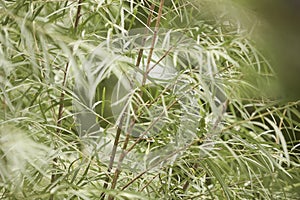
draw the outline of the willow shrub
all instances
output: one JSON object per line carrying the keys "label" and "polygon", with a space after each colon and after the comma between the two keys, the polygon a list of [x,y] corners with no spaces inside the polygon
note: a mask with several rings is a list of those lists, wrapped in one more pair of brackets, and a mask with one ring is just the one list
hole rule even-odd
{"label": "willow shrub", "polygon": [[[281,101],[277,92],[278,86],[277,77],[269,61],[251,39],[251,29],[232,16],[223,1],[110,1],[81,0],[75,1],[11,1],[1,0],[0,5],[1,24],[0,45],[0,86],[1,90],[0,141],[0,190],[2,199],[176,199],[294,199],[299,196],[299,150],[297,138],[300,114],[297,108],[298,101],[288,102]],[[244,13],[246,18],[253,15]]]}

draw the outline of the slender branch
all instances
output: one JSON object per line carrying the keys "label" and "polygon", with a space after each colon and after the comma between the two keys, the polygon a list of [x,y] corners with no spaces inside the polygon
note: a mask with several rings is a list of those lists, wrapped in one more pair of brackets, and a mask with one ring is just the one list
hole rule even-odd
{"label": "slender branch", "polygon": [[[229,100],[227,99],[222,105],[221,115],[218,116],[214,124],[213,125],[212,129],[211,134],[207,135],[207,139],[211,139],[214,134],[216,129],[217,129],[218,125],[221,121],[223,116],[226,111],[228,106]],[[183,186],[183,190],[184,192],[188,189],[190,181],[189,179],[188,179]],[[193,165],[193,169],[196,169],[198,167],[198,163],[196,163]]]}
{"label": "slender branch", "polygon": [[148,68],[146,72],[147,74],[154,68],[168,55],[169,55],[170,52],[173,48],[173,46],[169,48],[159,60],[155,63],[154,64],[153,66]]}
{"label": "slender branch", "polygon": [[[62,91],[60,97],[58,112],[57,117],[57,121],[56,125],[57,127],[56,131],[57,135],[60,135],[61,133],[61,129],[63,116],[64,108],[65,90],[69,68],[69,62],[67,62],[65,66],[64,73],[64,75],[62,85]],[[74,27],[75,32],[76,31],[78,26],[80,16],[81,8],[81,4],[83,0],[79,0],[78,3],[77,11],[76,16]],[[57,185],[58,176],[57,171],[56,171],[51,174],[51,180],[50,180],[52,187],[58,186]],[[55,157],[53,160],[53,167],[56,168],[58,163],[58,157]],[[49,198],[49,200],[53,200],[54,196],[52,193]]]}
{"label": "slender branch", "polygon": [[[171,158],[175,155],[187,149],[196,142],[194,141],[182,147],[177,149],[171,153],[168,157],[163,157],[165,158],[161,159],[158,161],[156,162],[161,162],[166,161]],[[152,169],[156,167],[156,165],[154,164],[151,166],[150,166],[142,172],[136,176],[126,184],[126,185],[121,188],[121,190],[124,190],[138,179],[143,175]],[[162,165],[159,169],[163,168],[163,167]]]}
{"label": "slender branch", "polygon": [[[126,154],[124,154],[124,150],[125,152],[129,141],[130,133],[135,123],[135,119],[133,118],[131,121],[130,126],[130,130],[127,131],[126,136],[124,143],[122,147],[122,152],[119,158],[117,168],[116,168],[112,182],[111,189],[115,189],[117,182],[118,179],[121,172],[121,163],[122,163],[124,159]],[[110,195],[108,198],[109,200],[113,200],[114,198],[114,197]]]}
{"label": "slender branch", "polygon": [[[164,113],[164,111],[162,111],[158,117],[154,120],[151,123],[145,131],[141,134],[140,135],[135,142],[136,143],[134,143],[128,148],[126,152],[123,153],[127,154],[123,156],[125,157],[131,150],[133,150],[135,146],[139,143],[148,132],[155,124],[155,123],[159,121]],[[178,99],[180,99],[185,96],[185,93],[184,93],[172,102],[166,107],[166,110],[168,110],[178,102]],[[185,92],[188,92],[194,89],[200,85],[198,84],[195,85]]]}
{"label": "slender branch", "polygon": [[159,27],[160,21],[162,14],[162,9],[164,4],[164,0],[161,0],[160,3],[158,14],[158,17],[157,18],[154,32],[151,46],[147,61],[146,72],[144,74],[143,78],[142,85],[144,85],[147,79],[148,74],[147,71],[149,70],[150,64],[152,57],[153,53],[156,40]]}
{"label": "slender branch", "polygon": [[[217,125],[221,122],[223,114],[226,112],[226,109],[228,105],[229,100],[227,100],[223,103],[222,108],[222,114],[219,116],[218,117],[213,126],[211,132],[214,132],[217,128],[218,127]],[[135,181],[147,172],[152,168],[155,167],[155,166],[151,167],[150,167],[144,171],[139,174],[124,186],[122,189],[123,190],[125,189]],[[150,129],[148,128],[145,132],[141,134],[141,135],[136,142],[129,147],[125,153],[125,155],[120,155],[124,158],[134,147],[142,138],[142,136]],[[169,157],[171,157],[177,153],[181,151],[186,149],[197,141],[193,141],[193,142],[177,150],[171,154],[170,155]],[[168,109],[176,103],[177,102],[176,100],[170,104],[167,108]],[[207,134],[207,139],[210,139],[212,135],[212,134],[208,135]],[[188,187],[188,183],[187,183],[184,185],[185,189]],[[169,158],[165,158],[160,161],[164,161],[168,159]],[[199,85],[197,83],[197,85],[191,88],[192,89],[193,89]],[[155,120],[152,124],[156,123],[157,120]],[[151,128],[153,125],[150,124],[149,127]]]}
{"label": "slender branch", "polygon": [[[129,130],[126,134],[126,138],[123,145],[122,150],[122,152],[119,158],[118,165],[114,174],[114,176],[112,182],[111,189],[115,189],[117,182],[118,179],[121,172],[121,164],[123,161],[126,155],[127,155],[126,150],[129,140],[130,135],[130,131]],[[143,79],[142,84],[143,85],[145,84],[147,76],[147,71],[149,67],[153,51],[157,35],[158,28],[159,26],[160,20],[162,13],[162,9],[164,1],[165,0],[161,0],[161,3],[159,9],[158,18],[156,22],[152,44],[148,58],[146,70],[146,72]],[[139,52],[138,58],[137,61],[136,66],[139,67],[140,63],[143,54],[143,50],[142,48]],[[151,8],[151,12],[148,17],[147,24],[149,24],[150,26],[151,22],[152,15],[154,8],[154,4],[152,4],[150,10]],[[132,129],[135,123],[135,119],[133,119],[131,120],[130,129]],[[115,199],[114,198],[114,197],[110,195],[108,199],[111,200]],[[145,43],[145,40],[143,40],[143,43]]]}
{"label": "slender branch", "polygon": [[141,177],[151,169],[152,168],[149,168],[145,170],[139,174],[130,181],[124,186],[120,189],[123,190],[124,190],[134,182]]}
{"label": "slender branch", "polygon": [[[59,107],[58,112],[56,127],[57,126],[56,132],[58,136],[59,135],[61,134],[61,127],[63,115],[64,103],[65,93],[65,89],[64,89],[66,85],[67,74],[69,66],[69,62],[67,62],[64,71],[64,76],[62,86],[62,91],[60,97]],[[57,182],[58,176],[57,171],[55,172],[53,172],[51,176],[51,183],[52,187],[55,187],[57,184],[56,180]],[[56,168],[58,163],[58,157],[55,157],[53,160],[53,167]],[[53,194],[51,194],[49,200],[53,200]]]}
{"label": "slender branch", "polygon": [[76,17],[74,25],[75,33],[77,31],[80,17],[81,17],[81,9],[83,0],[79,0],[78,3],[78,5],[77,10]]}
{"label": "slender branch", "polygon": [[[168,159],[177,154],[187,149],[194,144],[198,142],[198,140],[196,140],[178,149],[173,152],[167,157],[160,160],[160,162],[168,160]],[[131,180],[124,186],[120,189],[123,190],[124,190],[133,183],[147,172],[154,168],[155,167],[154,163],[152,166],[150,166],[146,169]],[[221,117],[220,115],[212,128],[212,132],[214,132],[217,128],[217,123],[220,123]],[[225,111],[228,103],[228,100],[224,102],[222,113],[224,114]],[[185,183],[183,187],[185,187],[185,191],[190,183]],[[207,138],[209,138],[208,136]],[[160,168],[162,168],[161,166]]]}
{"label": "slender branch", "polygon": [[[128,140],[124,142],[121,155],[120,155],[117,168],[114,174],[114,179],[113,179],[111,188],[114,189],[115,189],[117,182],[119,176],[121,172],[121,165],[123,161],[126,156],[142,139],[155,124],[158,120],[159,121],[164,113],[164,110],[158,117],[158,118],[151,122],[151,123],[148,127],[131,146],[127,149]],[[175,100],[167,106],[167,110],[168,110],[179,100]],[[143,173],[139,174],[140,175],[131,181],[133,182],[149,170],[147,170]],[[113,200],[114,198],[111,196],[109,196],[109,200]],[[195,86],[190,89],[193,89],[199,85],[195,85]],[[128,186],[124,186],[122,189],[122,190],[126,188]],[[183,95],[178,98],[180,98],[184,96],[184,93]],[[129,131],[127,134],[128,134],[131,132]],[[129,186],[131,184],[130,182]]]}
{"label": "slender branch", "polygon": [[[142,192],[145,188],[149,186],[151,182],[153,182],[154,179],[158,176],[159,176],[159,173],[154,176],[153,177],[153,178],[146,183],[139,191],[140,192]],[[122,189],[123,191],[123,188]],[[125,189],[125,188],[124,187],[124,189]]]}
{"label": "slender branch", "polygon": [[[112,151],[110,158],[109,166],[107,171],[108,173],[108,175],[104,181],[103,189],[107,189],[108,185],[109,177],[109,175],[113,167],[114,162],[117,150],[118,144],[119,144],[120,136],[122,132],[122,125],[124,118],[124,114],[123,114],[120,120],[119,126],[117,127],[117,131]],[[100,194],[100,199],[104,199],[105,197],[105,192],[102,192],[101,196]]]}
{"label": "slender branch", "polygon": [[[138,68],[140,64],[143,54],[143,48],[145,44],[146,38],[144,37],[142,41],[142,45],[141,43],[142,48],[139,50],[138,57],[136,63],[136,67]],[[150,12],[148,16],[147,22],[147,26],[150,27],[151,25],[153,13],[155,6],[152,2],[152,4],[150,8]],[[145,33],[143,34],[147,35],[149,31],[147,27],[145,29]]]}
{"label": "slender branch", "polygon": [[[124,119],[124,115],[123,115],[120,120],[119,127],[118,125],[116,136],[113,147],[112,152],[108,169],[108,174],[111,172],[114,162],[116,154],[116,152],[119,142],[122,129],[122,124]],[[153,13],[155,6],[153,3],[150,8],[150,12],[148,16],[147,22],[147,26],[150,27],[152,19]],[[142,47],[139,51],[138,56],[136,63],[136,67],[138,68],[140,64],[143,54],[143,49]],[[126,146],[129,140],[129,134],[127,133],[123,148],[122,149],[126,148]],[[103,187],[105,189],[107,189],[108,185],[109,178],[107,175],[107,179],[106,177]],[[100,195],[100,199],[104,199],[105,197],[105,192],[104,192]],[[143,47],[145,44],[146,38],[143,38],[141,46]],[[131,128],[135,124],[135,120],[133,119],[134,121],[131,121]],[[119,171],[117,176],[115,172],[115,174],[114,179],[118,180],[117,179],[119,175]],[[146,36],[148,34],[148,30],[146,27],[144,35],[145,34]],[[115,188],[116,184],[113,180],[112,187]],[[108,197],[111,198],[111,197],[112,196]]]}

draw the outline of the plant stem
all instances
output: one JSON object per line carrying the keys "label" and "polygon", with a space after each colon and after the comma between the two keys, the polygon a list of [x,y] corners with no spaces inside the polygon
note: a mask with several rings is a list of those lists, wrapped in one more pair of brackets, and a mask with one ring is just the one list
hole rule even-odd
{"label": "plant stem", "polygon": [[[116,136],[115,138],[113,147],[112,152],[110,158],[110,160],[107,172],[108,172],[108,174],[104,181],[103,189],[107,189],[108,185],[109,177],[109,175],[113,167],[114,162],[118,145],[119,144],[120,136],[122,132],[122,125],[124,118],[124,114],[123,114],[120,120],[120,122],[117,128]],[[104,199],[105,197],[105,192],[102,192],[101,196],[100,194],[100,199]]]}
{"label": "plant stem", "polygon": [[[162,10],[164,2],[164,0],[161,0],[160,3],[157,21],[156,22],[154,33],[152,43],[148,57],[147,63],[146,70],[143,77],[142,85],[146,85],[145,84],[147,77],[149,67],[153,52],[156,39],[159,25],[161,16],[162,16]],[[111,187],[112,190],[116,188],[117,181],[119,176],[121,172],[121,164],[128,153],[126,150],[129,140],[130,134],[130,130],[126,133],[126,137],[122,148],[122,152],[119,158],[118,164],[114,174],[112,182]],[[150,9],[151,11],[148,16],[147,25],[149,26],[151,23],[152,14],[154,9],[154,4],[152,4]],[[136,67],[139,67],[140,63],[143,53],[143,49],[140,49],[138,56],[138,58],[136,63]],[[131,130],[135,123],[135,119],[132,119],[130,124],[130,128]],[[109,200],[113,200],[114,198],[111,194],[108,198]],[[143,44],[141,45],[144,45],[145,40],[143,40]]]}
{"label": "plant stem", "polygon": [[[158,117],[158,118],[153,121],[148,127],[139,137],[128,149],[127,146],[128,141],[126,142],[125,140],[123,147],[122,152],[119,159],[118,166],[115,172],[113,181],[112,182],[112,188],[114,189],[116,185],[121,169],[120,171],[121,164],[128,153],[132,150],[133,150],[136,145],[141,141],[143,137],[154,125],[157,121],[161,119],[161,117],[164,113],[163,111]],[[151,168],[147,169],[129,182],[127,185],[122,188],[122,190],[123,190],[140,177],[144,174],[149,170],[152,168],[150,167]],[[179,100],[175,100],[167,106],[167,110],[168,110]],[[178,152],[178,150],[174,152],[170,155],[175,155],[174,153]],[[110,197],[109,200],[113,200],[113,197]],[[195,87],[199,86],[197,85],[192,88],[193,90],[194,88]],[[180,98],[184,96],[183,94]],[[186,149],[185,147],[182,149]],[[163,159],[161,160],[165,160],[167,159]]]}
{"label": "plant stem", "polygon": [[[109,166],[107,171],[109,176],[109,174],[113,168],[114,160],[115,162],[116,151],[119,143],[120,137],[122,130],[122,124],[124,119],[124,115],[123,115],[120,120],[119,126],[118,126],[113,148],[112,150],[112,154],[110,158],[110,161]],[[120,172],[120,168],[119,164],[122,163],[119,161],[124,159],[120,156],[118,165],[116,170],[114,174],[114,177],[112,181],[111,189],[114,189],[116,186],[117,180],[119,176]],[[150,12],[148,16],[147,22],[147,26],[150,27],[152,20],[153,13],[155,6],[152,2],[150,9]],[[136,67],[138,68],[140,64],[143,54],[143,49],[142,47],[139,51],[136,63]],[[127,146],[129,140],[129,136],[130,136],[129,131],[126,135],[126,138],[123,146],[122,149],[125,150]],[[107,189],[108,185],[109,177],[108,175],[104,182],[103,189]],[[130,124],[130,129],[134,126],[135,122],[134,118]],[[101,192],[103,193],[100,195],[100,199],[105,199],[105,192]],[[142,41],[142,46],[144,46],[145,42],[145,37]],[[145,34],[149,33],[147,28],[146,28],[145,30]],[[110,199],[114,199],[111,195],[107,198]]]}
{"label": "plant stem", "polygon": [[151,60],[152,58],[154,48],[157,36],[157,34],[159,27],[160,21],[162,14],[162,9],[164,4],[164,0],[161,0],[160,3],[158,14],[158,17],[157,18],[154,32],[151,46],[150,51],[148,55],[146,70],[143,77],[142,85],[144,85],[147,79],[149,69]]}
{"label": "plant stem", "polygon": [[79,0],[78,3],[77,11],[76,15],[75,24],[74,22],[74,27],[75,33],[77,31],[80,17],[81,17],[81,9],[83,0]]}
{"label": "plant stem", "polygon": [[[148,16],[147,23],[148,29],[146,26],[145,31],[145,33],[143,34],[147,35],[149,31],[148,28],[150,28],[151,23],[152,21],[152,17],[155,6],[152,2],[152,4],[150,8],[150,12]],[[136,63],[136,66],[138,69],[143,55],[143,48],[141,48],[139,51]],[[144,37],[142,41],[141,47],[142,45],[142,47],[146,44],[145,43],[146,38]]]}
{"label": "plant stem", "polygon": [[[163,158],[158,161],[159,162],[167,161],[169,158],[173,158],[172,157],[180,152],[181,152],[187,149],[196,142],[192,141],[192,142],[178,149],[177,149],[171,153],[170,153],[168,157]],[[155,164],[151,166],[150,166],[142,172],[136,176],[131,180],[124,186],[120,189],[123,190],[124,190],[138,179],[146,173],[152,169],[155,168],[156,165]],[[163,166],[161,167],[160,168],[160,169],[164,167]]]}
{"label": "plant stem", "polygon": [[[69,68],[69,60],[66,64],[64,71],[64,75],[62,85],[62,90],[60,96],[59,108],[58,109],[57,121],[56,125],[57,127],[56,131],[57,135],[60,135],[61,133],[62,121],[64,108],[65,90]],[[74,27],[75,32],[76,31],[78,26],[80,16],[81,8],[81,4],[83,0],[79,0],[78,3],[77,11],[76,16]],[[51,180],[50,180],[52,187],[50,188],[53,188],[57,186],[57,180],[58,178],[57,171],[56,171],[51,174]],[[53,160],[53,167],[56,168],[57,168],[58,161],[58,157],[55,157]],[[54,199],[54,195],[52,194],[50,194],[49,200],[53,200]]]}
{"label": "plant stem", "polygon": [[[60,100],[58,112],[56,127],[57,126],[56,132],[58,136],[59,135],[61,134],[61,127],[63,114],[64,104],[65,93],[65,89],[64,89],[66,85],[67,74],[69,66],[69,62],[67,62],[64,71],[64,76],[62,86],[62,91],[60,96]],[[54,170],[56,171],[52,173],[51,178],[51,183],[52,187],[58,186],[57,185],[57,181],[58,177],[57,170]],[[53,160],[53,168],[57,168],[58,161],[58,157],[55,157]],[[51,194],[49,198],[49,200],[53,200],[53,194]]]}

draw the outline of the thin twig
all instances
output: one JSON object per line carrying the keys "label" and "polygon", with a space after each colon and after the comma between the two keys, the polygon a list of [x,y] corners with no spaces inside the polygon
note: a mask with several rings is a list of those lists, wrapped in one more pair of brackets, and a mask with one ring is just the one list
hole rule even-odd
{"label": "thin twig", "polygon": [[[198,140],[196,140],[178,149],[173,152],[166,158],[161,159],[160,162],[166,161],[167,160],[173,156],[187,149],[193,145],[194,144],[198,142]],[[138,179],[146,173],[155,167],[155,165],[151,165],[153,166],[150,166],[146,169],[131,180],[124,186],[123,186],[121,190],[124,190]],[[226,101],[223,106],[223,110],[227,110],[225,109],[228,103],[228,101]],[[213,132],[216,130],[217,126],[215,124],[212,129],[212,133]],[[217,118],[219,119],[215,122],[220,122],[221,118]],[[187,185],[184,187],[188,187],[188,183]],[[160,167],[160,169],[162,168],[164,167]]]}
{"label": "thin twig", "polygon": [[[59,135],[61,134],[61,129],[63,116],[64,108],[65,90],[69,68],[69,62],[67,62],[64,71],[64,75],[62,85],[62,91],[60,97],[59,106],[58,111],[56,127],[57,126],[56,132],[58,136]],[[79,0],[78,3],[77,11],[76,16],[74,27],[75,32],[76,31],[78,26],[80,16],[81,8],[81,4],[83,0]],[[50,183],[51,181],[52,188],[57,186],[58,175],[56,171],[51,174],[51,178]],[[58,157],[55,157],[53,160],[53,164],[54,168],[56,168],[58,163]],[[49,198],[49,200],[53,200],[54,196],[52,193]]]}
{"label": "thin twig", "polygon": [[[218,133],[219,135],[219,132],[215,132],[216,128],[217,130],[218,125],[221,121],[223,116],[226,111],[228,106],[229,101],[228,99],[222,104],[222,108],[221,115],[218,116],[212,128],[211,134],[207,135],[206,139],[211,139],[211,137],[216,134],[212,134],[214,133]],[[183,190],[184,192],[188,189],[190,181],[189,179],[188,179],[183,186]],[[193,169],[196,169],[198,167],[198,163],[196,163],[193,165]]]}
{"label": "thin twig", "polygon": [[[120,137],[122,130],[122,124],[124,119],[124,115],[122,115],[119,125],[117,129],[116,137],[114,141],[114,145],[112,151],[111,158],[110,156],[110,161],[108,169],[108,174],[111,172],[115,159],[116,153],[117,148],[119,143]],[[155,6],[152,2],[152,4],[150,8],[150,12],[148,16],[147,22],[147,26],[150,27],[152,20],[153,13]],[[111,188],[114,189],[116,185],[116,181],[118,178],[120,172],[118,170],[118,168],[117,168],[114,174],[114,178],[112,182]],[[142,47],[139,51],[138,56],[136,63],[136,67],[138,68],[140,64],[143,54],[143,49]],[[129,140],[129,133],[127,133],[126,136],[126,138],[122,149],[126,148],[127,145]],[[107,176],[106,180],[104,182],[103,188],[106,189],[107,189],[108,186],[109,176]],[[100,199],[105,199],[105,192],[102,192],[101,196],[100,194]],[[146,39],[147,38],[143,38],[141,46],[143,47],[145,43]],[[148,34],[148,30],[146,27],[144,35],[145,34],[146,36]],[[131,121],[131,126],[132,128],[135,123],[135,121]],[[111,196],[109,196],[109,199],[114,198]]]}
{"label": "thin twig", "polygon": [[[118,144],[119,144],[120,136],[122,132],[122,125],[124,118],[124,114],[123,114],[120,120],[119,126],[117,127],[117,131],[112,151],[110,158],[109,166],[107,171],[108,173],[108,174],[104,181],[103,189],[107,189],[108,185],[108,182],[110,178],[109,175],[113,167],[114,162],[117,150]],[[104,199],[105,197],[105,192],[102,192],[101,196],[100,194],[100,199]]]}
{"label": "thin twig", "polygon": [[79,0],[78,3],[77,11],[76,16],[75,22],[74,25],[74,29],[76,33],[78,27],[80,16],[81,18],[81,9],[83,0]]}
{"label": "thin twig", "polygon": [[[228,105],[229,100],[227,100],[223,103],[222,108],[222,114],[219,116],[218,117],[213,126],[211,132],[215,132],[218,126],[217,125],[221,122],[223,114],[225,113]],[[126,189],[126,188],[143,175],[147,172],[152,168],[155,166],[151,167],[150,167],[144,171],[139,174],[124,186],[123,186],[122,190]],[[143,133],[142,133],[136,142],[130,146],[122,157],[124,158],[134,147],[141,139],[144,134],[149,130],[149,128]],[[181,151],[186,149],[190,146],[196,142],[194,140],[193,142],[174,152],[170,155],[172,156]],[[170,106],[174,105],[177,101],[176,100],[170,104]],[[211,134],[209,135],[207,135],[208,140],[210,137],[211,139]],[[199,85],[197,83],[197,85],[191,88],[192,89]],[[161,160],[163,161],[169,159],[167,158],[165,159]],[[152,127],[151,124],[149,125],[150,129]],[[188,183],[185,187],[187,188],[188,187]],[[156,121],[152,123],[152,124],[157,122]],[[219,131],[218,133],[220,133]],[[158,118],[159,120],[159,117]]]}
{"label": "thin twig", "polygon": [[[161,159],[155,163],[161,162],[164,162],[171,158],[175,155],[187,149],[195,143],[195,141],[192,141],[192,142],[182,147],[177,149],[171,153],[168,157],[163,157],[165,158]],[[156,165],[154,164],[151,166],[150,166],[142,172],[136,176],[131,180],[124,186],[120,189],[123,190],[124,190],[138,179],[143,175],[152,169],[156,167]],[[164,167],[162,166],[160,167],[158,168],[160,169]]]}
{"label": "thin twig", "polygon": [[[149,31],[148,28],[150,28],[152,20],[153,13],[155,6],[152,2],[152,4],[150,8],[150,12],[148,16],[147,22],[147,26],[149,26],[145,28],[145,33],[143,34],[147,35]],[[139,51],[136,63],[136,67],[139,68],[140,64],[143,54],[143,48],[145,44],[146,38],[144,37],[142,41],[142,45],[141,43],[142,48]]]}
{"label": "thin twig", "polygon": [[[65,93],[65,89],[64,89],[66,85],[67,72],[69,67],[69,62],[67,62],[65,68],[64,72],[64,76],[62,86],[62,91],[60,96],[60,100],[58,114],[56,126],[57,126],[56,132],[58,136],[59,135],[61,134],[61,127],[63,114],[64,104]],[[57,185],[57,181],[58,177],[57,171],[53,172],[52,171],[51,178],[51,183],[52,187],[55,187]],[[58,157],[54,157],[56,158],[53,158],[53,167],[56,168],[58,163]],[[51,194],[49,198],[49,200],[53,200],[53,194]]]}
{"label": "thin twig", "polygon": [[[117,179],[121,171],[120,168],[121,168],[121,164],[126,156],[130,151],[134,149],[134,148],[143,138],[148,132],[155,124],[158,120],[160,120],[163,114],[164,114],[164,110],[155,120],[151,122],[151,123],[148,127],[144,132],[140,134],[139,139],[138,137],[135,141],[127,150],[123,148],[119,159],[118,166],[115,172],[115,177],[113,178],[117,177],[115,181],[113,181],[114,185],[115,188],[117,180]],[[174,101],[168,105],[166,109],[168,110],[179,100],[176,100]],[[143,173],[139,174],[139,177],[134,177],[136,178],[132,180],[132,182],[139,178],[141,176],[149,170],[147,170]],[[199,85],[196,85],[189,90],[191,90],[198,86]],[[122,189],[122,190],[126,188],[128,186],[124,186]],[[183,93],[182,96],[179,97],[179,99],[185,95]]]}
{"label": "thin twig", "polygon": [[171,46],[164,54],[156,63],[155,62],[153,66],[148,68],[146,72],[147,75],[153,68],[155,68],[168,54],[169,56],[170,51],[172,50],[174,46]]}
{"label": "thin twig", "polygon": [[158,176],[159,176],[159,173],[154,176],[153,177],[153,178],[146,183],[139,191],[140,192],[142,192],[145,188],[149,186],[151,182],[153,182],[154,179]]}
{"label": "thin twig", "polygon": [[[157,122],[161,119],[162,115],[166,112],[162,111],[158,117],[154,120],[151,123],[145,131],[141,134],[140,135],[135,142],[136,143],[134,143],[129,147],[125,153],[126,153],[125,157],[131,150],[133,150],[135,146],[139,143],[148,132],[155,124]],[[172,102],[166,107],[166,110],[168,110],[177,103],[178,103],[178,100],[184,97],[186,94],[184,93]],[[200,85],[198,84],[195,85],[185,92],[188,92],[194,89]]]}
{"label": "thin twig", "polygon": [[[152,44],[150,49],[150,53],[149,53],[147,62],[146,71],[143,78],[142,85],[144,85],[146,81],[147,77],[147,72],[149,68],[153,52],[156,39],[162,13],[163,3],[164,5],[164,0],[161,0],[159,8],[158,17],[156,21],[156,23],[153,37]],[[129,130],[126,134],[126,137],[122,148],[122,152],[119,158],[118,164],[114,174],[111,186],[112,191],[114,189],[115,189],[117,182],[118,179],[121,172],[121,164],[123,161],[126,155],[127,155],[126,150],[129,140],[130,135],[130,131]],[[152,14],[154,9],[154,5],[152,4],[150,10],[151,8],[151,11],[148,17],[147,24],[149,24],[150,26],[151,22]],[[143,50],[142,48],[139,52],[138,59],[136,65],[138,68],[143,54]],[[130,129],[132,129],[135,123],[135,119],[133,118],[131,121],[130,125]],[[109,200],[113,200],[114,198],[111,194],[108,198]]]}
{"label": "thin twig", "polygon": [[142,85],[144,85],[147,79],[148,74],[147,71],[149,70],[150,64],[152,57],[154,48],[156,41],[158,31],[161,17],[162,15],[162,11],[164,3],[164,0],[161,0],[160,3],[158,14],[158,17],[157,18],[154,32],[151,46],[150,51],[148,55],[147,63],[146,68],[146,72],[144,74],[143,78]]}

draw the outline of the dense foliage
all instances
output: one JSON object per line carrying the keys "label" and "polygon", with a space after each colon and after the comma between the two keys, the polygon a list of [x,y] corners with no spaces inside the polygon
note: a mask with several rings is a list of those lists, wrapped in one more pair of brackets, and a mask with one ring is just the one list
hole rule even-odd
{"label": "dense foliage", "polygon": [[240,21],[231,15],[236,11],[233,5],[223,1],[178,0],[154,1],[85,0],[69,1],[56,0],[16,1],[0,0],[0,96],[1,100],[0,125],[0,199],[203,199],[297,199],[299,195],[299,125],[300,121],[299,102],[295,100],[288,102],[281,99],[277,75],[270,63],[271,56],[253,41],[251,35],[259,23],[242,23],[243,19],[256,19],[253,13],[241,12]]}

